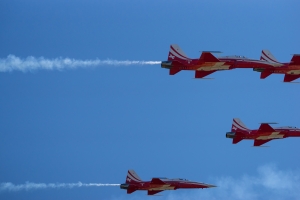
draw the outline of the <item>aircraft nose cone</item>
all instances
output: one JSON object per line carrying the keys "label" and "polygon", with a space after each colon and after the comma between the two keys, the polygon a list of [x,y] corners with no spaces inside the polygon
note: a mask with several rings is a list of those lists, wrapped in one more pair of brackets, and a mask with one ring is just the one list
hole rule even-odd
{"label": "aircraft nose cone", "polygon": [[207,188],[211,188],[216,187],[218,186],[212,185],[207,184]]}

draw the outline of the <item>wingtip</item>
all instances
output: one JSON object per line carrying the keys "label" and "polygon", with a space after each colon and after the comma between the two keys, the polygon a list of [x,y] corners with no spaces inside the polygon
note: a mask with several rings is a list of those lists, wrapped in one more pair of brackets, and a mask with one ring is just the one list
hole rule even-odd
{"label": "wingtip", "polygon": [[206,53],[222,53],[224,52],[218,51],[201,51],[199,52]]}
{"label": "wingtip", "polygon": [[267,147],[267,148],[271,146],[253,146],[255,145],[251,146],[252,147],[263,147],[263,148]]}
{"label": "wingtip", "polygon": [[262,123],[258,123],[261,124],[278,124],[278,122],[260,122]]}
{"label": "wingtip", "polygon": [[[216,78],[202,78],[200,79],[207,80],[212,80]],[[199,79],[199,78],[198,77],[198,79]]]}

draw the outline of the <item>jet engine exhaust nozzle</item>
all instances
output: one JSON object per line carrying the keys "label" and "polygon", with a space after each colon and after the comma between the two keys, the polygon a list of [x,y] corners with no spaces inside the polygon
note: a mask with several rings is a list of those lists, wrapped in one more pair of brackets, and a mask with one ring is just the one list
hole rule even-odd
{"label": "jet engine exhaust nozzle", "polygon": [[120,187],[122,189],[126,189],[126,191],[129,187],[129,184],[121,184]]}
{"label": "jet engine exhaust nozzle", "polygon": [[172,61],[162,61],[161,63],[161,67],[164,68],[171,69],[172,67]]}
{"label": "jet engine exhaust nozzle", "polygon": [[226,138],[234,138],[235,136],[235,132],[227,132],[226,134]]}

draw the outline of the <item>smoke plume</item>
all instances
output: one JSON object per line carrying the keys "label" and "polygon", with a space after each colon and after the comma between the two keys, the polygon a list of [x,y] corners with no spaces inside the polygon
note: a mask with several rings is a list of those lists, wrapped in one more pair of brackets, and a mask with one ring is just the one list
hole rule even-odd
{"label": "smoke plume", "polygon": [[67,58],[61,58],[61,57],[53,59],[47,59],[43,57],[37,58],[30,56],[24,59],[22,59],[13,55],[8,55],[8,57],[3,59],[0,58],[0,72],[21,71],[23,72],[43,69],[50,70],[59,70],[68,69],[83,68],[103,66],[120,66],[143,65],[153,65],[160,64],[160,61],[150,61],[122,60],[124,61],[116,60],[112,60],[108,59],[104,60],[97,59],[91,60],[79,60]]}
{"label": "smoke plume", "polygon": [[7,183],[1,183],[0,186],[0,192],[10,191],[12,192],[16,192],[25,190],[26,191],[37,189],[50,189],[69,188],[89,187],[93,187],[112,186],[118,186],[121,184],[112,184],[92,183],[84,183],[80,182],[74,183],[47,183],[49,184],[43,183],[39,183],[27,182],[24,184],[22,184],[16,185],[10,182],[5,182]]}

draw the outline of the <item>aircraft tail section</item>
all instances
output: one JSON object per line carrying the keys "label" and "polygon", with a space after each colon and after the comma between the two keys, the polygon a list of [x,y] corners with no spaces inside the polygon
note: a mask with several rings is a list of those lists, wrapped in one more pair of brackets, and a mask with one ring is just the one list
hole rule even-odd
{"label": "aircraft tail section", "polygon": [[138,189],[132,188],[128,188],[127,190],[127,194],[130,194],[136,191]]}
{"label": "aircraft tail section", "polygon": [[247,134],[249,130],[243,122],[238,118],[234,118],[233,121],[231,131],[234,132],[243,132],[241,133],[247,132]]}
{"label": "aircraft tail section", "polygon": [[138,176],[134,170],[128,170],[128,171],[126,179],[126,183],[137,183],[142,181],[140,177]]}
{"label": "aircraft tail section", "polygon": [[280,66],[283,64],[277,61],[277,60],[269,50],[262,50],[262,51],[261,55],[260,60],[263,60],[273,64],[275,66]]}
{"label": "aircraft tail section", "polygon": [[182,61],[191,60],[191,59],[187,57],[187,56],[179,46],[180,45],[175,44],[173,44],[170,46],[170,50],[168,56],[168,61]]}
{"label": "aircraft tail section", "polygon": [[234,139],[233,137],[232,144],[236,144],[244,139],[240,137],[235,137]]}
{"label": "aircraft tail section", "polygon": [[238,118],[234,118],[232,124],[231,132],[227,132],[226,134],[226,138],[230,138],[234,139],[232,141],[233,144],[236,144],[243,140],[245,135],[249,133],[250,129],[248,129],[244,123]]}
{"label": "aircraft tail section", "polygon": [[262,50],[262,51],[261,55],[260,60],[264,60],[270,62],[278,62],[277,60],[269,50]]}
{"label": "aircraft tail section", "polygon": [[270,71],[264,70],[266,71],[261,72],[260,79],[264,79],[271,75],[271,74],[274,72]]}

